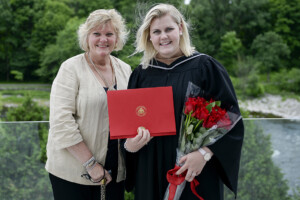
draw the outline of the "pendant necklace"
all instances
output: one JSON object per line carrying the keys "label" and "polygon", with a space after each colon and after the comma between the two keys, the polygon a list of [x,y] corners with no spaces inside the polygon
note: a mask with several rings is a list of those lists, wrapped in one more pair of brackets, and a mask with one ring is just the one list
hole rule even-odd
{"label": "pendant necklace", "polygon": [[115,90],[114,86],[115,84],[115,80],[114,76],[115,74],[114,69],[110,63],[110,65],[112,69],[112,85],[109,86],[108,82],[97,67],[96,67],[91,58],[89,53],[87,53],[89,60],[92,65],[100,77],[103,81],[105,85],[108,89],[109,90]]}

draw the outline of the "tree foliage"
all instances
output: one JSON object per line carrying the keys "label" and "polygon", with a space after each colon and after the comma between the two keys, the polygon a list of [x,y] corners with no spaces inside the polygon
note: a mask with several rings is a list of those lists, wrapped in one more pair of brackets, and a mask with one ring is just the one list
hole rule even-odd
{"label": "tree foliage", "polygon": [[32,21],[34,13],[32,9],[33,4],[33,0],[18,0],[14,1],[10,0],[2,0],[0,6],[0,15],[1,19],[0,26],[0,64],[1,68],[0,77],[2,79],[10,80],[11,76],[10,75],[10,70],[17,70],[26,73],[26,68],[30,64],[27,58],[30,54],[26,50],[29,43],[31,34],[29,30],[31,30],[33,25]]}
{"label": "tree foliage", "polygon": [[241,39],[242,43],[246,48],[250,47],[253,39],[260,33],[267,30],[270,25],[270,15],[268,11],[268,0],[253,0],[255,1],[243,0],[219,1],[204,0],[202,1],[191,1],[190,6],[191,18],[192,28],[193,26],[192,36],[195,42],[194,43],[199,50],[212,55],[216,55],[220,50],[221,38],[226,32],[235,31],[237,35],[237,38]]}
{"label": "tree foliage", "polygon": [[234,31],[229,31],[231,32],[227,32],[221,39],[222,39],[219,56],[220,60],[225,67],[228,72],[229,73],[233,75],[235,74],[236,70],[236,63],[239,57],[241,57],[240,53],[243,47],[240,39],[238,37],[237,39],[236,32]]}
{"label": "tree foliage", "polygon": [[46,46],[41,55],[40,62],[41,60],[41,67],[35,72],[44,80],[49,81],[53,80],[60,66],[63,61],[82,52],[83,51],[79,48],[77,36],[77,32],[79,25],[85,20],[74,17],[68,21],[64,29],[58,32],[58,34],[56,38],[56,42],[54,44],[50,44]]}
{"label": "tree foliage", "polygon": [[259,34],[255,39],[253,42],[251,47],[256,58],[256,59],[260,61],[262,65],[261,64],[260,71],[263,72],[269,73],[272,71],[277,71],[282,67],[283,61],[289,57],[290,51],[287,45],[285,44],[280,35],[279,35],[274,32],[266,32],[268,33]]}
{"label": "tree foliage", "polygon": [[250,56],[239,56],[237,61],[236,63],[236,67],[233,73],[234,77],[231,77],[233,84],[236,90],[238,96],[245,96],[256,97],[260,96],[264,94],[264,86],[257,80],[259,79],[257,71],[258,71],[259,62],[257,60]]}
{"label": "tree foliage", "polygon": [[291,52],[291,59],[288,67],[291,68],[298,66],[300,66],[300,33],[299,35],[300,29],[300,0],[270,0],[270,14],[272,15],[273,31],[279,34],[287,44]]}
{"label": "tree foliage", "polygon": [[[273,162],[271,158],[273,152],[271,145],[270,136],[266,136],[263,131],[260,124],[252,121],[245,121],[245,135],[241,159],[239,176],[238,197],[239,200],[269,199],[276,200],[289,199],[287,192],[288,188],[287,182],[283,179],[283,175],[280,170]],[[234,199],[233,195],[227,191],[225,199]]]}
{"label": "tree foliage", "polygon": [[21,106],[10,108],[8,112],[6,114],[6,121],[44,121],[48,120],[48,109],[45,108],[40,106],[35,102],[34,102],[30,96],[26,96],[25,100],[24,101]]}
{"label": "tree foliage", "polygon": [[279,89],[284,90],[285,90],[296,93],[300,93],[300,69],[296,68],[292,68],[291,70],[283,69],[276,73],[273,73],[271,77],[271,83],[277,85]]}
{"label": "tree foliage", "polygon": [[[134,68],[139,64],[141,55],[137,54],[130,57],[135,48],[134,44],[136,32],[146,12],[157,3],[170,3],[176,6],[183,14],[190,25],[190,33],[193,44],[198,51],[217,57],[228,70],[231,76],[236,76],[237,64],[241,56],[250,56],[255,58],[257,63],[261,63],[258,73],[276,73],[281,67],[290,70],[294,68],[299,68],[300,42],[299,34],[300,0],[232,0],[228,1],[192,0],[189,5],[185,5],[183,0],[154,0],[150,2],[145,0],[132,1],[128,0],[96,0],[92,1],[78,0],[1,0],[0,13],[1,20],[0,25],[0,80],[16,80],[21,76],[16,76],[16,72],[23,75],[23,81],[40,81],[51,82],[63,60],[80,52],[77,43],[76,32],[80,21],[85,19],[93,10],[100,9],[114,8],[120,12],[125,19],[130,33],[128,41],[123,50],[112,53],[116,56],[128,63]],[[259,47],[258,41],[268,44],[264,47]],[[288,50],[291,56],[287,60]]]}

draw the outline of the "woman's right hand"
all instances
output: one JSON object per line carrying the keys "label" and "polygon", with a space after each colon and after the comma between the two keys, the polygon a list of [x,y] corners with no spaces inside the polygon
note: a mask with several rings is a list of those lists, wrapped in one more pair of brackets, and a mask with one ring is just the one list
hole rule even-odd
{"label": "woman's right hand", "polygon": [[108,171],[103,168],[98,162],[95,167],[87,172],[89,173],[89,174],[93,180],[98,180],[103,177],[104,173],[104,169],[105,170],[105,174],[104,178],[106,179],[106,186],[112,179],[112,178]]}
{"label": "woman's right hand", "polygon": [[153,137],[150,136],[149,130],[144,128],[145,127],[139,127],[137,131],[138,131],[138,133],[134,138],[130,138],[126,139],[125,146],[126,146],[125,149],[130,152],[136,152],[138,151],[150,141]]}

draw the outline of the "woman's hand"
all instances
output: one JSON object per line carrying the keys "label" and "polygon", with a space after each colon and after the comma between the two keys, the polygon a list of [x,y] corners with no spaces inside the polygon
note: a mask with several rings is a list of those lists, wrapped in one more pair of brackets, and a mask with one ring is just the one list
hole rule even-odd
{"label": "woman's hand", "polygon": [[[104,178],[106,179],[106,186],[110,181],[111,183],[112,178],[108,171],[103,168],[100,164],[96,163],[96,166],[92,169],[88,171],[88,172],[92,179],[96,181],[97,180],[101,179],[102,177]],[[105,170],[105,176],[103,177],[104,173]]]}
{"label": "woman's hand", "polygon": [[130,152],[136,152],[138,151],[150,141],[153,137],[150,136],[149,130],[144,128],[145,127],[139,127],[137,131],[138,131],[138,133],[134,138],[130,138],[126,139],[125,145],[125,149]]}
{"label": "woman's hand", "polygon": [[176,173],[176,175],[179,175],[187,170],[187,174],[186,175],[185,180],[189,182],[193,181],[194,178],[200,174],[202,170],[206,163],[202,154],[198,151],[194,151],[184,156],[180,159],[179,164],[184,163],[184,164]]}

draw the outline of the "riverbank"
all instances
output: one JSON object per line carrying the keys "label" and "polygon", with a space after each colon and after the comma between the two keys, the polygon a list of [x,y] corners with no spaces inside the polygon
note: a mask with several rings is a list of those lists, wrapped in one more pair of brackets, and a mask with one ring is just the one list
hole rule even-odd
{"label": "riverbank", "polygon": [[281,96],[277,95],[266,94],[265,96],[257,99],[243,101],[239,101],[239,104],[241,108],[250,112],[255,113],[260,113],[268,115],[273,115],[282,118],[296,119],[300,119],[300,102],[295,99],[283,99]]}

